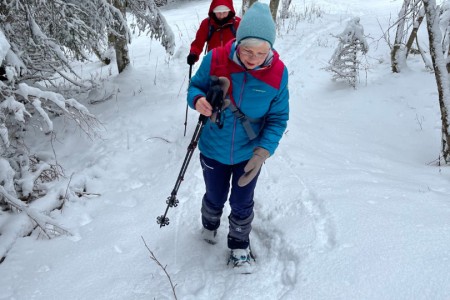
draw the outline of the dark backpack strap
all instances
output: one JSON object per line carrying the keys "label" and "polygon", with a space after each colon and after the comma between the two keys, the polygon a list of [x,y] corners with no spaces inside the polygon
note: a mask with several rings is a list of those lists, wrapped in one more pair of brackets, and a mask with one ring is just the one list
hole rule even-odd
{"label": "dark backpack strap", "polygon": [[230,27],[231,30],[234,37],[236,37],[236,32],[235,23],[236,19],[237,18],[233,17],[233,22]]}
{"label": "dark backpack strap", "polygon": [[214,32],[214,27],[212,26],[210,18],[208,16],[208,29],[209,27],[208,35],[206,40],[207,44],[210,40]]}
{"label": "dark backpack strap", "polygon": [[[215,31],[213,26],[209,17],[208,18],[209,29],[207,38],[206,42],[209,42],[214,32]],[[234,16],[233,18],[233,22],[230,26],[230,29],[234,37],[236,37],[236,33],[235,22],[236,20]]]}

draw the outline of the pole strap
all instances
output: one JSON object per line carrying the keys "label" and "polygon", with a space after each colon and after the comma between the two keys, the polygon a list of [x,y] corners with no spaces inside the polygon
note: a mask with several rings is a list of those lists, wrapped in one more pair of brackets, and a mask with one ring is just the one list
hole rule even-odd
{"label": "pole strap", "polygon": [[[260,131],[259,129],[257,133],[252,129],[251,123],[260,123],[264,119],[262,118],[252,118],[248,117],[237,107],[236,106],[231,100],[230,103],[228,107],[236,118],[240,121],[247,135],[250,140],[254,140],[259,135]],[[259,127],[262,128],[262,126]]]}

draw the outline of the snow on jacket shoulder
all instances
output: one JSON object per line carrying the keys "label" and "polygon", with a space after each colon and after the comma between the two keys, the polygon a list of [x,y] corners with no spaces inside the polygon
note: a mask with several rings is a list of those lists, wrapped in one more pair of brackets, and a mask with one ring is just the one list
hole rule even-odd
{"label": "snow on jacket shoulder", "polygon": [[[199,141],[199,148],[203,155],[229,165],[236,164],[251,158],[254,148],[259,147],[267,149],[273,155],[286,128],[289,114],[288,71],[280,59],[278,54],[274,49],[270,65],[254,70],[247,70],[241,65],[236,56],[236,43],[232,41],[226,45],[208,53],[203,60],[196,74],[192,77],[188,92],[187,102],[193,108],[194,100],[201,96],[205,96],[208,89],[211,75],[224,76],[231,78],[231,93],[236,105],[247,117],[260,120],[260,122],[251,124],[255,132],[260,133],[254,141],[249,139],[242,124],[233,114],[229,108],[224,111],[224,125],[222,130],[209,120],[204,128]],[[218,62],[224,59],[218,59],[219,55],[225,55],[226,66],[217,66]]]}

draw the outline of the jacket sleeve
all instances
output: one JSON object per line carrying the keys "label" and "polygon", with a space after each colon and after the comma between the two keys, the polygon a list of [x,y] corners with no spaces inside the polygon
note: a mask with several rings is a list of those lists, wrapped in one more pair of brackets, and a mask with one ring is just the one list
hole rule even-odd
{"label": "jacket sleeve", "polygon": [[206,96],[209,87],[210,81],[210,74],[212,54],[213,51],[210,51],[203,59],[201,63],[199,68],[195,74],[191,79],[188,90],[187,99],[188,104],[191,108],[195,109],[194,105],[194,101],[198,98],[202,96]]}
{"label": "jacket sleeve", "polygon": [[196,36],[194,40],[191,44],[190,53],[193,53],[199,56],[202,52],[208,37],[209,29],[209,19],[207,18],[202,21],[198,30],[196,34]]}
{"label": "jacket sleeve", "polygon": [[259,146],[269,151],[270,155],[273,155],[285,130],[287,126],[287,122],[289,118],[289,101],[288,78],[288,72],[286,66],[283,72],[283,76],[278,94],[272,102],[271,106],[268,113],[266,117],[264,126],[260,140]]}

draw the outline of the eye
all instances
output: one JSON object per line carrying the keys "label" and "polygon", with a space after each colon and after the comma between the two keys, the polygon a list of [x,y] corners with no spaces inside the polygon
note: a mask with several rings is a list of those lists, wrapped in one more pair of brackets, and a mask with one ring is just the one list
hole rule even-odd
{"label": "eye", "polygon": [[247,49],[242,48],[241,51],[242,54],[246,56],[251,58],[255,57],[259,59],[265,58],[266,57],[268,53],[256,53],[256,54],[251,51]]}

